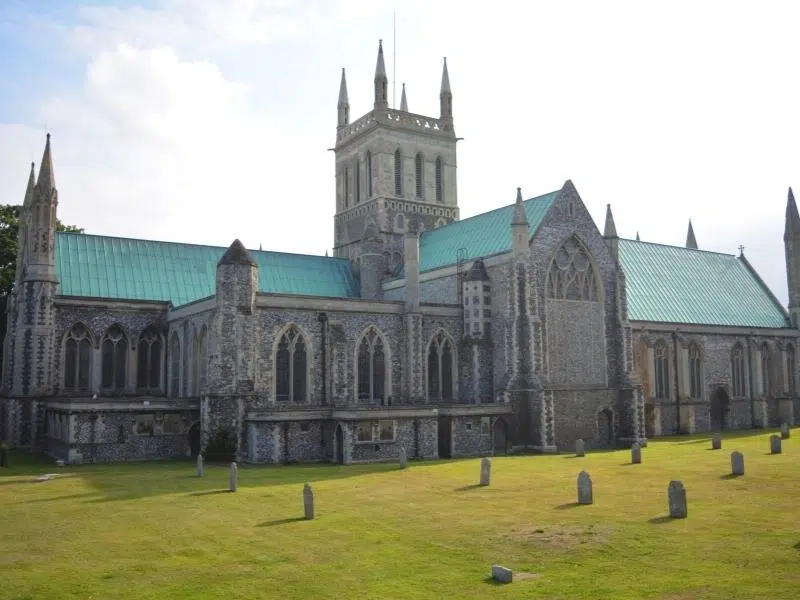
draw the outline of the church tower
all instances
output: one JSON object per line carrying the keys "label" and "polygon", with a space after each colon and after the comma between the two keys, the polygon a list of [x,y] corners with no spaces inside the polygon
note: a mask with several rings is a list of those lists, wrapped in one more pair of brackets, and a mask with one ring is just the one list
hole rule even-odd
{"label": "church tower", "polygon": [[382,280],[398,271],[403,262],[405,234],[410,231],[423,232],[458,219],[456,179],[456,138],[453,125],[452,94],[446,60],[443,66],[440,94],[440,115],[438,119],[409,112],[405,88],[400,110],[389,106],[387,76],[382,45],[380,41],[374,79],[372,110],[352,123],[345,72],[343,68],[337,106],[337,129],[335,150],[336,204],[334,242],[334,256],[355,260],[362,281],[362,297],[379,298]]}

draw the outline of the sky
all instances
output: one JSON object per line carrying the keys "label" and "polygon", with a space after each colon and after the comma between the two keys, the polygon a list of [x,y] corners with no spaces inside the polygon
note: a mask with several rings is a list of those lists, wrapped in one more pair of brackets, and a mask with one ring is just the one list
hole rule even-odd
{"label": "sky", "polygon": [[739,246],[782,303],[787,303],[783,229],[788,187],[800,187],[800,92],[796,40],[800,3],[790,1],[539,1],[495,0],[490,5],[449,0],[140,0],[136,3],[62,0],[0,0],[0,204],[21,204],[31,160],[39,164],[47,131],[51,132],[60,219],[96,234],[227,246],[237,237],[248,247],[313,254],[330,251],[333,241],[335,128],[340,69],[346,67],[352,122],[371,109],[378,38],[384,40],[391,93],[399,106],[401,83],[406,84],[410,112],[438,117],[442,58],[447,56],[458,144],[458,188],[461,219],[514,202],[517,186],[529,198],[558,189],[570,178],[601,229],[610,203],[620,237],[683,246],[690,217],[701,249],[737,254]]}

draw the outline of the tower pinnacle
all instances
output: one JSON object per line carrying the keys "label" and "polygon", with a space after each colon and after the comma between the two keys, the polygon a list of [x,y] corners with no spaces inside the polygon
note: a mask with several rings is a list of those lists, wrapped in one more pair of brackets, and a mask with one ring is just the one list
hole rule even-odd
{"label": "tower pinnacle", "polygon": [[514,215],[512,225],[529,225],[525,211],[520,187],[518,187],[514,210]]}
{"label": "tower pinnacle", "polygon": [[784,240],[786,241],[788,237],[800,233],[800,214],[798,213],[798,209],[791,186],[788,191],[788,197],[786,211]]}
{"label": "tower pinnacle", "polygon": [[35,180],[35,165],[32,161],[27,185],[23,205],[28,207],[33,201],[34,196]]}
{"label": "tower pinnacle", "polygon": [[46,144],[41,163],[38,178],[36,185],[39,189],[41,193],[48,192],[48,193],[55,188],[54,172],[51,153],[50,138],[49,132],[46,137]]}
{"label": "tower pinnacle", "polygon": [[689,222],[686,241],[686,248],[694,249],[698,249],[698,247],[692,223],[690,218]]}
{"label": "tower pinnacle", "polygon": [[452,93],[450,83],[446,56],[443,61],[443,66],[440,95],[440,118],[443,128],[447,131],[453,131],[453,125]]}
{"label": "tower pinnacle", "polygon": [[607,204],[607,208],[605,220],[604,230],[603,237],[608,238],[617,238],[618,236],[610,204]]}
{"label": "tower pinnacle", "polygon": [[386,73],[382,44],[382,40],[379,40],[379,47],[374,82],[374,108],[377,109],[383,108],[384,109],[388,108],[388,95],[387,97],[388,79]]}
{"label": "tower pinnacle", "polygon": [[347,89],[345,70],[345,68],[342,68],[339,96],[337,105],[338,113],[338,119],[337,124],[339,128],[349,124],[349,114],[350,108]]}
{"label": "tower pinnacle", "polygon": [[406,92],[405,83],[402,84],[402,89],[400,109],[401,111],[408,112],[408,106]]}

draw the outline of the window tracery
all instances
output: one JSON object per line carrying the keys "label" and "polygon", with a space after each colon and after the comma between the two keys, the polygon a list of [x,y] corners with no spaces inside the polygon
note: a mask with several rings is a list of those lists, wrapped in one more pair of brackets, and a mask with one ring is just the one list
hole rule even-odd
{"label": "window tracery", "polygon": [[363,401],[384,403],[386,398],[387,364],[383,338],[375,327],[370,327],[362,337],[358,347],[358,358],[357,362],[358,370],[357,380],[358,384],[358,400]]}
{"label": "window tracery", "polygon": [[175,397],[180,397],[180,377],[181,355],[181,346],[179,337],[177,332],[173,332],[171,337],[169,346],[170,368],[169,370],[170,374],[170,396]]}
{"label": "window tracery", "polygon": [[744,351],[741,345],[737,343],[733,349],[731,355],[732,390],[733,396],[741,397],[746,395],[745,388],[745,370]]}
{"label": "window tracery", "polygon": [[161,338],[156,328],[151,326],[145,329],[140,336],[137,346],[137,390],[153,392],[160,391],[161,385],[162,355],[162,343]]}
{"label": "window tracery", "polygon": [[453,400],[453,367],[454,357],[452,343],[443,331],[439,331],[431,340],[428,349],[428,393],[429,399],[438,400]]}
{"label": "window tracery", "polygon": [[662,342],[657,342],[654,348],[654,360],[655,398],[667,398],[669,395],[669,364],[666,344]]}
{"label": "window tracery", "polygon": [[695,344],[691,344],[688,351],[689,371],[690,397],[697,399],[702,397],[701,364],[701,355],[699,347]]}
{"label": "window tracery", "polygon": [[64,374],[64,390],[74,391],[88,389],[91,384],[91,349],[92,345],[88,329],[82,324],[78,323],[74,325],[67,334],[65,343]]}
{"label": "window tracery", "polygon": [[307,367],[307,345],[304,337],[295,325],[290,325],[280,337],[275,356],[276,388],[276,400],[286,402],[286,401],[307,402],[307,380],[308,376]]}
{"label": "window tracery", "polygon": [[556,251],[548,275],[547,292],[549,297],[554,299],[569,300],[598,301],[597,280],[590,256],[583,244],[573,235]]}
{"label": "window tracery", "polygon": [[102,372],[101,385],[103,389],[115,392],[123,392],[126,384],[128,340],[120,325],[112,325],[104,335],[101,347],[102,353]]}

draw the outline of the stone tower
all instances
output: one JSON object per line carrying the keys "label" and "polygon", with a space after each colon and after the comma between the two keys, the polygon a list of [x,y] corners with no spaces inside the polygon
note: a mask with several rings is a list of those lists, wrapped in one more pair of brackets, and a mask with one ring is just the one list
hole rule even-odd
{"label": "stone tower", "polygon": [[[438,119],[410,113],[405,89],[400,111],[389,106],[387,77],[382,44],[379,44],[374,81],[373,109],[354,122],[350,123],[350,108],[345,73],[343,69],[337,106],[337,129],[335,151],[336,197],[334,256],[354,260],[362,281],[362,297],[379,297],[382,279],[397,272],[403,265],[404,237],[407,231],[423,232],[458,219],[456,179],[456,138],[453,125],[452,94],[445,58],[440,95],[440,115]],[[362,254],[370,255],[368,260],[362,259]],[[381,259],[374,260],[377,252]]]}
{"label": "stone tower", "polygon": [[792,189],[789,187],[785,221],[785,229],[784,238],[786,258],[788,292],[789,296],[789,310],[792,327],[798,327],[800,311],[800,217]]}
{"label": "stone tower", "polygon": [[464,318],[464,328],[460,352],[461,364],[461,373],[469,373],[469,380],[464,382],[466,388],[463,392],[470,403],[492,402],[494,393],[493,370],[493,358],[494,346],[491,328],[492,318],[492,283],[482,258],[475,260],[463,279],[462,287]]}
{"label": "stone tower", "polygon": [[34,184],[34,168],[32,164],[24,200],[19,217],[19,249],[14,288],[8,300],[8,326],[4,359],[4,388],[9,397],[5,407],[5,430],[0,435],[18,446],[31,446],[36,442],[38,417],[37,399],[53,394],[53,349],[57,346],[55,342],[55,312],[53,301],[58,285],[55,267],[55,244],[57,197],[51,152],[50,137],[48,133],[38,177]]}

